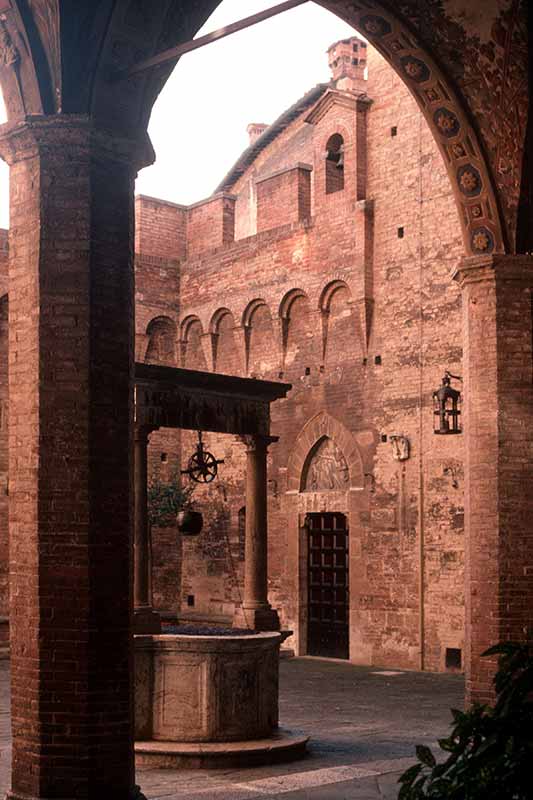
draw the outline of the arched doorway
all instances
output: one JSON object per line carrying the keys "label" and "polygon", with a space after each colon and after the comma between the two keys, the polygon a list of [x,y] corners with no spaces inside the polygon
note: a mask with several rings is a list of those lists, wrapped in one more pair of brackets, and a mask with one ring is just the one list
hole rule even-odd
{"label": "arched doorway", "polygon": [[288,528],[288,575],[294,574],[292,592],[295,602],[292,610],[295,650],[300,656],[305,654],[349,659],[355,662],[362,660],[357,648],[361,637],[357,632],[359,623],[358,597],[360,592],[361,561],[359,557],[362,516],[368,509],[368,494],[364,484],[364,461],[372,459],[371,448],[362,453],[354,435],[329,413],[321,412],[307,422],[298,435],[293,455],[287,465],[287,489],[285,500]]}
{"label": "arched doorway", "polygon": [[[308,512],[305,519],[307,560],[307,653],[311,655],[349,659],[349,535],[347,515],[338,510]],[[345,493],[350,481],[349,469],[343,454],[331,438],[324,435],[311,450],[302,473],[302,491],[317,494],[336,492]],[[317,504],[320,508],[329,505],[321,496]]]}

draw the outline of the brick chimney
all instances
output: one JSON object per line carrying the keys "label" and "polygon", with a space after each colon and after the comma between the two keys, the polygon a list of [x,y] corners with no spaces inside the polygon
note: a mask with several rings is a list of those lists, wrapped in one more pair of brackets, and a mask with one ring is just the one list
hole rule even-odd
{"label": "brick chimney", "polygon": [[365,70],[367,65],[367,43],[358,37],[354,36],[348,39],[341,40],[331,45],[328,49],[328,63],[332,73],[332,78],[335,83],[335,89],[360,93],[366,92]]}
{"label": "brick chimney", "polygon": [[269,126],[264,123],[250,123],[247,127],[247,132],[249,136],[249,144],[252,145],[263,133]]}

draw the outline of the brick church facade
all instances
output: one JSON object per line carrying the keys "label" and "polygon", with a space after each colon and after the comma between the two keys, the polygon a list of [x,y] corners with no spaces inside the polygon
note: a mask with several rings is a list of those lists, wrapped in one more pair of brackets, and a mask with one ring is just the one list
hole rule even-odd
{"label": "brick church facade", "polygon": [[[461,295],[449,275],[462,256],[461,230],[448,176],[433,136],[403,82],[374,50],[357,37],[334,44],[328,52],[333,81],[315,87],[271,125],[250,125],[250,145],[210,198],[188,207],[142,196],[136,201],[136,360],[292,383],[288,397],[273,405],[273,433],[280,439],[269,448],[269,599],[280,615],[282,628],[294,631],[288,643],[297,654],[338,655],[356,663],[436,670],[461,668],[464,642],[463,436],[435,436],[432,394],[446,370],[462,376]],[[194,505],[204,513],[204,530],[198,538],[181,540],[175,528],[152,529],[153,604],[160,611],[186,619],[229,621],[242,597],[245,451],[234,437],[210,434],[203,437],[208,449],[223,460],[217,481],[194,490]],[[7,236],[0,235],[0,617],[7,615],[7,300]],[[150,478],[168,481],[184,467],[197,442],[194,433],[159,430],[150,435]]]}

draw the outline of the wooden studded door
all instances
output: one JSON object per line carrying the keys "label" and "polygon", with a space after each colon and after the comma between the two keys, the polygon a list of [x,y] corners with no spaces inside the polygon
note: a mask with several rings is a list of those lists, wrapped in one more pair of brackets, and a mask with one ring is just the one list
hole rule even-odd
{"label": "wooden studded door", "polygon": [[308,514],[308,655],[347,659],[349,655],[349,610],[348,533],[345,515],[338,513]]}

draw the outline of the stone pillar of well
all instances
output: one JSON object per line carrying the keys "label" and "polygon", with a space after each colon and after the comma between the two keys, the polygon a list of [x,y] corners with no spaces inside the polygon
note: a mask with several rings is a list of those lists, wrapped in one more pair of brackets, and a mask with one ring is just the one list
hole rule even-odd
{"label": "stone pillar of well", "polygon": [[233,627],[248,628],[260,631],[270,631],[279,630],[280,626],[279,618],[276,610],[272,609],[268,601],[268,561],[267,508],[267,453],[269,444],[276,442],[278,438],[261,435],[248,435],[241,437],[246,446],[247,459],[246,468],[246,496],[244,592],[241,606],[236,609],[233,622]]}
{"label": "stone pillar of well", "polygon": [[463,358],[464,382],[466,454],[466,658],[467,700],[485,701],[491,699],[495,659],[479,658],[485,649],[501,641],[525,641],[533,628],[533,455],[533,391],[532,312],[533,256],[492,255],[465,259],[454,275],[462,287],[464,354]]}
{"label": "stone pillar of well", "polygon": [[153,608],[152,603],[152,585],[151,532],[149,520],[147,491],[148,487],[148,446],[150,433],[155,429],[142,425],[136,425],[134,439],[134,594],[134,634],[156,634],[161,632],[161,617]]}
{"label": "stone pillar of well", "polygon": [[139,162],[139,145],[98,129],[86,115],[36,117],[1,129],[0,154],[10,165],[9,344],[10,605],[13,757],[10,799],[42,798],[107,797],[126,800],[135,793],[133,760],[131,595],[133,508],[131,476],[133,396],[134,278],[133,266],[134,181]]}

